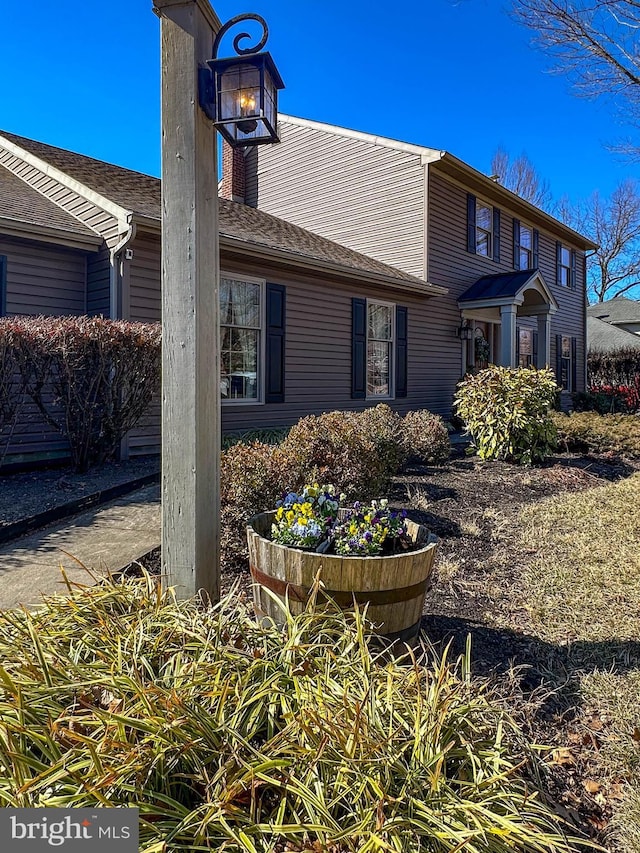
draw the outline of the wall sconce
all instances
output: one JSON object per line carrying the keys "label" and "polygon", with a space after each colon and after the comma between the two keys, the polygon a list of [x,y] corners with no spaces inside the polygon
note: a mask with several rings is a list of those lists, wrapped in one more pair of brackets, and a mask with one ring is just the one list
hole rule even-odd
{"label": "wall sconce", "polygon": [[[264,19],[259,15],[251,13],[236,16],[227,22],[219,31],[214,42],[212,59],[207,61],[208,68],[199,69],[199,95],[200,105],[222,135],[233,148],[278,142],[277,125],[277,90],[284,88],[284,83],[269,52],[260,52],[268,38],[268,28]],[[240,41],[250,37],[249,33],[243,32],[234,37],[233,46],[238,56],[218,59],[217,55],[222,38],[231,27],[245,20],[257,20],[264,30],[261,39],[255,47],[243,48],[239,46]]]}
{"label": "wall sconce", "polygon": [[472,327],[468,325],[462,324],[457,330],[457,335],[461,340],[468,341],[472,339],[474,335]]}

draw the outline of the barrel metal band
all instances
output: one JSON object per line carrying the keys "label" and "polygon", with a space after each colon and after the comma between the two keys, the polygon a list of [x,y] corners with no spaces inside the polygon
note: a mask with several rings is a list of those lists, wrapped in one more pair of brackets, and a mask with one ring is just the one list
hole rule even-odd
{"label": "barrel metal band", "polygon": [[[399,603],[409,601],[425,593],[429,579],[428,577],[415,584],[406,587],[382,590],[360,591],[348,591],[320,590],[318,595],[322,598],[328,597],[342,608],[349,608],[354,601],[360,604],[368,603],[373,606]],[[311,592],[311,588],[294,584],[265,574],[253,566],[250,566],[251,575],[256,582],[282,597],[288,596],[290,600],[305,602]]]}

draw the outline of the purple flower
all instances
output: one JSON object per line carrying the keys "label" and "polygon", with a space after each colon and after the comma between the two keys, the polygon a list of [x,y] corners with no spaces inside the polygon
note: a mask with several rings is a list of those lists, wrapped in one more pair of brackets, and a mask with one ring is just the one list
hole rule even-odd
{"label": "purple flower", "polygon": [[365,534],[364,539],[365,537],[366,542],[371,542],[373,538],[372,532],[368,531]]}

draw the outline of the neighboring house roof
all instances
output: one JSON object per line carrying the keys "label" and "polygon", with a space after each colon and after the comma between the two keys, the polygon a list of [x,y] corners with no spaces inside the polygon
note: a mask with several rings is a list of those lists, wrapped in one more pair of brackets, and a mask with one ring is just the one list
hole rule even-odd
{"label": "neighboring house roof", "polygon": [[[290,260],[309,262],[333,271],[366,276],[384,283],[398,285],[428,295],[446,294],[446,288],[431,285],[418,278],[255,208],[219,198],[219,228],[222,244],[231,247],[261,247]],[[9,133],[0,132],[0,144],[5,139],[102,197],[119,206],[123,213],[130,212],[160,226],[161,218],[161,181],[157,178]]]}
{"label": "neighboring house roof", "polygon": [[593,316],[587,316],[587,347],[589,351],[609,351],[627,348],[640,348],[640,336],[634,334]]}
{"label": "neighboring house roof", "polygon": [[0,229],[4,233],[27,236],[37,239],[54,240],[72,245],[96,250],[101,243],[101,238],[98,234],[41,194],[4,167],[0,166]]}
{"label": "neighboring house roof", "polygon": [[549,214],[514,193],[445,150],[441,150],[404,142],[385,137],[280,113],[279,121],[369,143],[375,145],[406,152],[419,156],[424,165],[434,166],[442,172],[460,180],[472,191],[499,199],[506,206],[518,212],[523,219],[540,224],[559,236],[564,235],[568,241],[584,249],[596,249],[597,245]]}
{"label": "neighboring house roof", "polygon": [[640,323],[640,301],[627,298],[623,296],[619,296],[605,302],[598,303],[588,306],[587,311],[588,316],[602,320],[609,324]]}

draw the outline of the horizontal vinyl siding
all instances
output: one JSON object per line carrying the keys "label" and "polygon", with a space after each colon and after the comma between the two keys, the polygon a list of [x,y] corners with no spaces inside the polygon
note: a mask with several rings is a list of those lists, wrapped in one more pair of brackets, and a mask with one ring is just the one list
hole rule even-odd
{"label": "horizontal vinyl siding", "polygon": [[[450,364],[451,359],[458,368],[460,361],[460,344],[450,332],[461,322],[456,299],[481,276],[513,271],[513,213],[503,207],[499,207],[501,214],[500,262],[467,252],[466,216],[467,190],[430,168],[429,181],[429,282],[449,288],[449,296],[434,302],[433,333],[438,344],[434,356],[436,363],[453,374]],[[559,305],[559,310],[552,318],[551,367],[555,368],[555,334],[562,334],[577,337],[577,368],[578,388],[582,389],[584,378],[584,315],[586,295],[583,286],[584,252],[577,250],[577,288],[573,290],[556,286],[556,236],[539,228],[539,270]],[[531,322],[526,317],[518,318],[518,325],[530,326]],[[565,242],[566,247],[577,248]]]}
{"label": "horizontal vinyl siding", "polygon": [[[325,280],[306,280],[254,268],[234,271],[264,277],[269,281],[282,284],[286,287],[285,403],[264,405],[222,404],[222,427],[225,432],[265,426],[288,426],[307,414],[316,414],[336,409],[361,410],[379,402],[388,402],[395,410],[403,413],[411,409],[426,408],[445,414],[449,414],[451,390],[448,380],[429,366],[430,342],[424,331],[436,300],[398,294],[391,296],[383,288],[351,285]],[[353,297],[383,299],[408,308],[408,396],[398,400],[352,400],[351,395],[351,314]]]}
{"label": "horizontal vinyl siding", "polygon": [[424,277],[424,169],[417,155],[322,131],[280,122],[282,142],[276,146],[266,146],[247,161],[248,180],[246,201],[264,210],[325,237],[417,276]]}
{"label": "horizontal vinyl siding", "polygon": [[87,259],[87,315],[102,315],[106,317],[110,317],[111,271],[111,261],[109,249],[104,245],[97,254],[90,255]]}
{"label": "horizontal vinyl siding", "polygon": [[0,239],[0,254],[7,256],[6,291],[6,309],[8,314],[82,315],[86,310],[85,301],[86,255],[82,253],[18,241]]}
{"label": "horizontal vinyl siding", "polygon": [[133,252],[133,259],[129,262],[129,285],[130,301],[128,319],[143,322],[157,321],[161,320],[161,292],[160,288],[161,274],[161,246],[159,238],[144,235],[136,238],[131,245]]}

